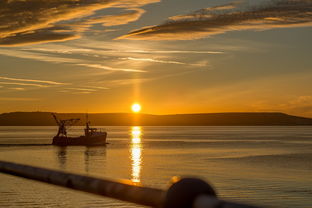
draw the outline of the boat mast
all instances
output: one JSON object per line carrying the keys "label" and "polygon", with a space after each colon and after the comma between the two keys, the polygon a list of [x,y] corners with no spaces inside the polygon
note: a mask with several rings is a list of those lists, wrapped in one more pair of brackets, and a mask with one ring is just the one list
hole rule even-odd
{"label": "boat mast", "polygon": [[88,118],[88,113],[86,113],[86,125],[85,132],[85,136],[89,136],[90,134],[90,125],[89,127],[90,123],[90,122]]}

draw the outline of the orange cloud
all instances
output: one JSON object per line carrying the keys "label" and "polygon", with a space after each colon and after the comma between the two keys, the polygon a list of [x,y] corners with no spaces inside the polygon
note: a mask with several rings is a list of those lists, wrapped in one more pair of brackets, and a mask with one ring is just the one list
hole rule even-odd
{"label": "orange cloud", "polygon": [[105,26],[112,26],[121,25],[136,21],[137,20],[145,13],[145,10],[138,8],[134,8],[132,9],[128,9],[130,12],[114,15],[108,15],[100,17],[90,19],[83,23],[86,24],[102,24]]}
{"label": "orange cloud", "polygon": [[65,31],[59,32],[55,31],[51,28],[46,28],[48,29],[43,29],[22,33],[18,33],[4,38],[0,38],[0,46],[10,47],[11,46],[19,46],[31,44],[35,44],[51,42],[60,42],[80,38],[80,35],[70,32]]}
{"label": "orange cloud", "polygon": [[233,5],[227,5],[213,8],[203,9],[187,15],[181,15],[170,18],[166,23],[154,26],[150,26],[135,30],[116,39],[158,40],[183,40],[204,38],[212,35],[224,33],[229,31],[242,30],[263,30],[275,28],[300,27],[312,26],[312,0],[279,0],[267,5],[258,7],[248,8],[244,10],[237,8]]}
{"label": "orange cloud", "polygon": [[[1,24],[0,29],[0,46],[12,46],[46,42],[57,41],[62,41],[79,38],[78,31],[71,27],[66,25],[64,22],[73,21],[78,18],[84,18],[94,14],[94,12],[102,9],[115,7],[122,8],[136,8],[148,4],[158,2],[161,0],[46,0],[42,1],[34,0],[20,1],[4,0],[0,2],[0,20]],[[115,23],[121,22],[123,24],[136,20],[140,17],[144,10],[137,9],[133,9],[134,12],[126,14],[121,17],[117,15]],[[113,15],[110,17],[114,19]],[[89,28],[87,25],[85,29]],[[63,27],[60,30],[59,27]],[[128,21],[125,19],[129,18]]]}

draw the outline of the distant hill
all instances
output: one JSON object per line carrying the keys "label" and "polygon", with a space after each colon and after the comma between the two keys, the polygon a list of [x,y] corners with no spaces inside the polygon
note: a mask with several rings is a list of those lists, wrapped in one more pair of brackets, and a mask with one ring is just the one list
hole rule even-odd
{"label": "distant hill", "polygon": [[[307,118],[289,115],[282,113],[218,113],[196,114],[157,115],[141,114],[113,113],[97,113],[95,114],[89,114],[89,119],[93,126],[129,126],[133,125],[152,126],[235,126],[280,125],[312,125],[312,118]],[[54,120],[50,112],[14,112],[10,113],[6,113],[0,114],[0,126],[52,126],[56,125]],[[84,125],[85,121],[85,114],[79,113],[61,113],[56,115],[61,119],[75,118],[79,118],[82,120],[76,125]]]}

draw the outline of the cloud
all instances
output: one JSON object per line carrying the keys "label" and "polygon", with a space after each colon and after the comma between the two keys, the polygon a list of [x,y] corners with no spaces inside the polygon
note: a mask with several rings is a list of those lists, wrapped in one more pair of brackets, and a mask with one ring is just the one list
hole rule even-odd
{"label": "cloud", "polygon": [[142,83],[156,79],[157,78],[141,78],[139,79],[136,78],[132,79],[118,79],[109,81],[108,84],[111,86],[117,86],[130,85],[134,83],[140,84]]}
{"label": "cloud", "polygon": [[82,91],[91,92],[95,92],[98,90],[86,88],[65,88],[68,90],[73,90]]}
{"label": "cloud", "polygon": [[136,21],[137,20],[145,13],[145,10],[138,8],[134,8],[132,9],[128,9],[130,12],[114,15],[107,15],[105,16],[88,19],[85,23],[86,24],[101,24],[104,26],[112,26],[121,25]]}
{"label": "cloud", "polygon": [[107,87],[93,86],[87,86],[90,88],[101,90],[106,90],[111,89]]}
{"label": "cloud", "polygon": [[0,3],[0,20],[1,24],[0,29],[0,46],[14,46],[46,42],[71,40],[80,37],[79,33],[89,28],[92,25],[87,25],[83,28],[71,26],[70,22],[79,19],[80,23],[83,19],[95,14],[97,11],[108,8],[119,8],[124,9],[135,8],[129,13],[125,14],[121,17],[117,15],[114,19],[114,14],[110,17],[106,15],[106,19],[110,18],[115,20],[116,25],[118,21],[126,25],[127,21],[126,18],[129,18],[128,22],[134,21],[140,17],[143,12],[144,11],[136,8],[149,4],[158,2],[161,0],[46,0],[42,1],[38,0],[2,0]]}
{"label": "cloud", "polygon": [[11,46],[19,46],[31,44],[35,44],[51,42],[51,41],[56,42],[60,42],[80,38],[80,35],[75,34],[70,32],[62,32],[62,33],[54,31],[55,27],[53,27],[54,29],[50,28],[44,29],[22,33],[18,33],[4,38],[0,38],[0,46],[10,47]]}
{"label": "cloud", "polygon": [[261,6],[244,8],[242,5],[238,9],[237,5],[229,5],[218,7],[203,9],[187,15],[181,15],[172,17],[166,22],[162,24],[154,26],[150,26],[135,30],[116,39],[156,40],[180,40],[197,39],[223,33],[230,31],[245,30],[263,30],[277,28],[299,27],[312,26],[312,0],[278,0]]}
{"label": "cloud", "polygon": [[[86,53],[90,53],[94,51],[91,49],[79,48],[75,48],[53,45],[52,44],[53,48],[35,48],[33,47],[29,48],[25,48],[22,50],[28,51],[45,52],[53,53],[66,54],[73,54],[77,53],[79,54]],[[60,47],[62,48],[57,48]]]}
{"label": "cloud", "polygon": [[[131,72],[145,72],[144,70],[125,68],[119,68],[115,67],[107,66],[100,64],[89,63],[89,61],[87,60],[71,58],[67,58],[55,56],[53,56],[45,54],[41,54],[25,51],[20,51],[18,50],[14,51],[2,49],[0,49],[0,55],[2,55],[21,58],[25,59],[29,59],[47,62],[56,63],[63,63],[78,66],[82,66],[95,69],[103,69],[109,71],[113,71],[118,72],[116,71]],[[47,52],[56,52],[52,50],[50,51],[48,50]],[[67,51],[67,53],[72,53],[69,51]],[[39,51],[45,51],[43,50],[39,49],[41,50]]]}
{"label": "cloud", "polygon": [[34,53],[25,51],[15,50],[14,51],[12,50],[0,49],[0,55],[8,56],[13,57],[21,58],[47,62],[56,63],[76,63],[80,61],[77,59],[61,57],[54,56],[43,54]]}
{"label": "cloud", "polygon": [[143,51],[130,51],[132,52],[141,53],[152,54],[156,53],[154,54],[222,54],[225,52],[219,51],[199,51],[183,50],[173,50],[175,51],[169,50],[160,51],[154,50],[145,50]]}
{"label": "cloud", "polygon": [[75,65],[81,66],[85,66],[91,68],[103,69],[111,71],[117,71],[132,72],[145,72],[144,70],[140,70],[127,68],[114,68],[112,67],[99,64],[77,64]]}
{"label": "cloud", "polygon": [[238,5],[242,3],[241,1],[237,1],[235,2],[234,2],[226,4],[213,7],[206,8],[198,10],[193,13],[186,15],[179,15],[171,17],[169,17],[169,20],[177,21],[180,20],[185,20],[187,19],[192,20],[198,18],[208,17],[212,15],[213,13],[220,14],[220,10],[221,11],[229,10],[237,8]]}
{"label": "cloud", "polygon": [[23,91],[27,89],[28,88],[24,88],[27,87],[44,88],[56,86],[61,86],[69,84],[67,83],[63,83],[59,82],[42,80],[26,79],[16,78],[0,76],[0,84],[8,86],[12,86],[13,85],[15,87],[6,87],[3,89],[15,90],[19,91]]}
{"label": "cloud", "polygon": [[175,61],[167,61],[155,59],[149,58],[137,58],[131,57],[128,57],[124,58],[119,58],[122,60],[140,61],[147,62],[162,63],[171,64],[186,65],[187,65],[186,63]]}
{"label": "cloud", "polygon": [[45,85],[37,84],[29,83],[25,83],[11,82],[4,82],[0,81],[0,84],[9,85],[25,86],[31,86],[43,88],[48,86]]}
{"label": "cloud", "polygon": [[63,83],[52,81],[41,80],[25,79],[16,78],[4,77],[0,76],[0,79],[4,80],[17,81],[30,82],[41,83],[53,85],[64,85],[67,83]]}
{"label": "cloud", "polygon": [[[219,51],[195,50],[142,50],[134,49],[138,47],[133,45],[133,49],[125,48],[127,49],[120,49],[116,50],[116,48],[120,48],[122,47],[118,44],[114,44],[110,46],[108,46],[109,44],[105,42],[105,44],[101,44],[100,46],[92,48],[81,48],[86,46],[82,44],[77,46],[80,48],[75,48],[66,47],[58,45],[53,45],[53,48],[43,48],[45,47],[37,48],[33,48],[35,47],[29,48],[24,49],[22,50],[28,51],[47,52],[51,53],[68,54],[79,54],[100,55],[104,55],[106,56],[112,53],[124,54],[125,53],[134,54],[132,53],[141,54],[222,54],[226,53],[223,51]],[[225,46],[230,47],[228,44]]]}
{"label": "cloud", "polygon": [[176,61],[166,60],[162,60],[150,58],[142,58],[128,57],[124,57],[126,58],[121,58],[119,59],[124,60],[136,61],[147,62],[157,63],[170,64],[184,65],[199,66],[205,66],[208,64],[198,63],[193,64],[191,63],[187,63]]}
{"label": "cloud", "polygon": [[58,91],[62,93],[79,94],[88,94],[95,93],[101,90],[107,90],[110,88],[98,86],[89,86],[87,87],[76,87],[66,88],[63,90]]}
{"label": "cloud", "polygon": [[164,79],[164,78],[175,77],[178,75],[185,75],[191,73],[191,71],[184,71],[178,73],[174,72],[169,74],[158,76],[149,77],[141,78],[117,79],[113,80],[105,81],[105,84],[108,84],[108,86],[113,87],[119,86],[132,85],[133,83],[140,84],[147,82]]}
{"label": "cloud", "polygon": [[[60,92],[71,92],[75,94],[80,93],[86,94],[93,93],[103,90],[108,90],[109,88],[102,86],[98,86],[88,85],[87,87],[81,86],[81,83],[78,88],[73,84],[57,82],[53,81],[39,80],[29,79],[25,79],[6,77],[0,76],[0,80],[0,84],[5,85],[12,86],[12,85],[17,87],[6,87],[0,86],[0,88],[8,89],[10,90],[23,91],[29,89],[24,87],[34,87],[41,88],[56,87],[59,89],[64,89],[59,91]],[[1,81],[2,80],[7,80],[5,81]]]}

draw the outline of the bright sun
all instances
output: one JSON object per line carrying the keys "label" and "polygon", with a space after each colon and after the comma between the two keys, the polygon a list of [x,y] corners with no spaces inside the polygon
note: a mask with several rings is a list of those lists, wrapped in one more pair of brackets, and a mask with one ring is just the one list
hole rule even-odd
{"label": "bright sun", "polygon": [[137,113],[141,111],[141,105],[137,103],[136,103],[131,106],[133,107],[131,107],[133,112]]}

